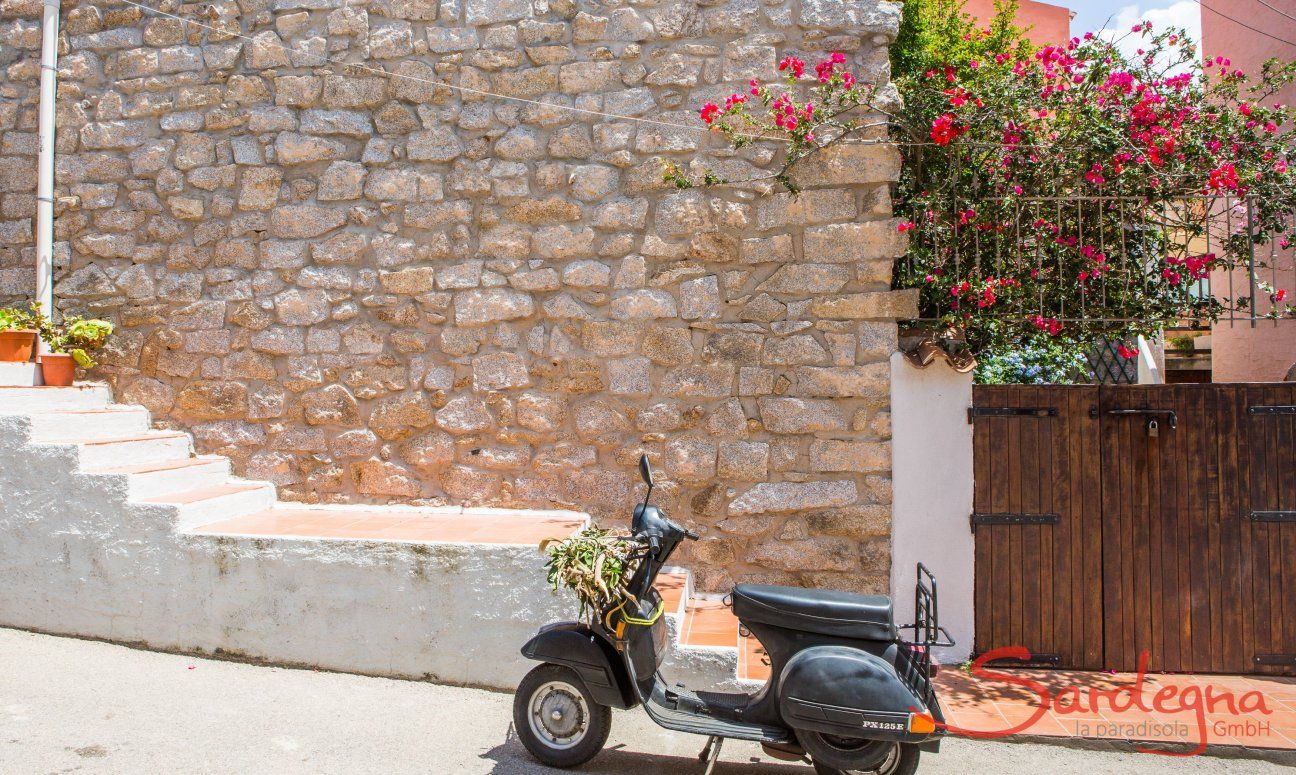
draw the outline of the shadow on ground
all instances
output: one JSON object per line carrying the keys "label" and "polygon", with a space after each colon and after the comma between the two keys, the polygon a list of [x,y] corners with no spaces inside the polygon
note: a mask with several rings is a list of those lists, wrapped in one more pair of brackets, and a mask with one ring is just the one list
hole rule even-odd
{"label": "shadow on ground", "polygon": [[[702,773],[703,767],[697,757],[651,753],[629,750],[622,744],[614,744],[607,747],[591,761],[579,768],[580,775],[657,775],[689,773]],[[481,759],[496,762],[490,772],[494,775],[536,775],[540,773],[558,773],[571,771],[547,767],[537,762],[523,747],[510,728],[505,742],[482,754]],[[712,775],[812,775],[814,771],[809,765],[777,762],[765,758],[747,757],[741,761],[718,761]],[[699,753],[705,744],[705,738],[697,737]]]}

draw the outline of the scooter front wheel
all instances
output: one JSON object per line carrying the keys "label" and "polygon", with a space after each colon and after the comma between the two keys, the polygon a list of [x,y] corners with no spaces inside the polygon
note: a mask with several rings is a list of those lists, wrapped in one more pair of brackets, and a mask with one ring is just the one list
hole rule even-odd
{"label": "scooter front wheel", "polygon": [[594,701],[577,673],[569,668],[553,664],[543,664],[528,672],[515,692],[513,713],[515,729],[523,745],[537,760],[549,766],[560,768],[576,767],[588,761],[601,751],[609,735],[611,722],[611,709]]}
{"label": "scooter front wheel", "polygon": [[893,743],[891,749],[882,761],[874,770],[863,770],[841,769],[817,762],[814,764],[817,775],[914,775],[917,769],[921,752],[915,744]]}

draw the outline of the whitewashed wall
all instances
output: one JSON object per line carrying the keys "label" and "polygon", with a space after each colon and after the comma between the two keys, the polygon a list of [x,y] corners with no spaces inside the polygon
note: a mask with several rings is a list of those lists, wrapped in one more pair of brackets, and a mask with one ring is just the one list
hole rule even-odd
{"label": "whitewashed wall", "polygon": [[960,374],[940,358],[923,370],[912,365],[899,353],[892,355],[893,469],[894,494],[892,592],[896,600],[896,618],[901,624],[913,622],[915,565],[922,561],[937,577],[941,620],[958,644],[937,654],[944,663],[963,661],[971,652],[973,633],[974,549],[969,520],[973,502],[973,462],[972,427],[967,421],[967,410],[972,400],[972,374]]}

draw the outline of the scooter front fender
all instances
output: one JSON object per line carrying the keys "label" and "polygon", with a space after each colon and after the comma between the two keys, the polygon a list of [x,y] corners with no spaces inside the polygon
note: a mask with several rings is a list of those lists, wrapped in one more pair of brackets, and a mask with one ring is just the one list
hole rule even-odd
{"label": "scooter front fender", "polygon": [[522,647],[521,653],[528,659],[570,667],[579,675],[594,700],[600,704],[620,709],[632,708],[639,702],[620,654],[610,642],[582,622],[566,621],[547,625]]}

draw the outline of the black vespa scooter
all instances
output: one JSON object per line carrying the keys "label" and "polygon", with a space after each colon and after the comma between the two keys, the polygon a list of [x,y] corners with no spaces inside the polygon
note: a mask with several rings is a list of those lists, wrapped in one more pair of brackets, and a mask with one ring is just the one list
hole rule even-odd
{"label": "black vespa scooter", "polygon": [[[543,764],[563,768],[580,766],[601,751],[610,731],[611,708],[627,709],[640,705],[661,727],[710,737],[701,756],[709,775],[726,737],[759,742],[770,757],[812,763],[819,775],[841,775],[870,772],[905,775],[915,772],[921,751],[938,751],[943,718],[932,684],[931,647],[954,645],[939,623],[934,577],[919,564],[915,624],[896,628],[889,597],[760,585],[738,585],[731,594],[736,618],[763,644],[771,664],[771,679],[755,694],[691,692],[682,686],[669,686],[658,672],[668,645],[660,595],[652,586],[657,575],[682,540],[699,538],[649,504],[654,479],[646,455],[638,464],[649,494],[634,510],[631,540],[643,545],[637,570],[627,587],[639,605],[626,604],[614,612],[599,612],[592,623],[560,622],[545,626],[522,649],[523,656],[543,663],[529,672],[515,692],[514,724],[522,744]],[[913,641],[901,639],[899,629],[914,630]]]}

